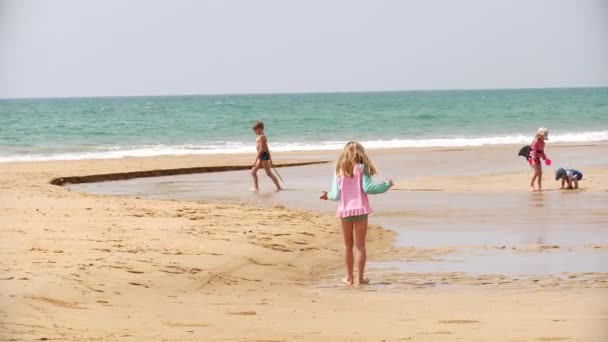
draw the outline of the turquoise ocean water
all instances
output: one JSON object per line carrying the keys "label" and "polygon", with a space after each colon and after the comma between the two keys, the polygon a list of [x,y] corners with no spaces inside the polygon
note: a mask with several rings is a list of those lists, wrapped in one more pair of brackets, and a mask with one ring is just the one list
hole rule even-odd
{"label": "turquoise ocean water", "polygon": [[234,153],[253,151],[255,138],[250,128],[254,120],[264,120],[272,150],[286,151],[339,149],[346,140],[357,140],[372,148],[441,146],[470,146],[493,144],[528,143],[539,125],[550,128],[551,142],[587,142],[608,141],[608,88],[571,89],[431,91],[314,94],[186,96],[0,100],[0,162],[63,159],[104,158],[182,154]]}

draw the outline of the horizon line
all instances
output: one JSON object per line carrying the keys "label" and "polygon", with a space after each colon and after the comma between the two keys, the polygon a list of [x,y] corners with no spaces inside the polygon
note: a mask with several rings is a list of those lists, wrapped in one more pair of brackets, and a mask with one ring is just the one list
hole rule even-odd
{"label": "horizon line", "polygon": [[202,97],[209,96],[246,96],[285,95],[307,95],[352,94],[379,93],[416,92],[436,92],[463,91],[481,91],[488,90],[492,91],[513,90],[543,90],[578,89],[595,89],[608,88],[608,84],[603,86],[591,86],[551,87],[529,87],[481,88],[450,88],[397,90],[399,89],[375,90],[351,90],[329,91],[304,91],[282,92],[256,92],[230,93],[184,94],[126,95],[102,95],[80,96],[62,96],[54,97],[50,96],[30,97],[7,97],[9,98],[0,97],[0,101],[9,100],[33,100],[56,99],[85,99],[108,98],[131,98],[154,97],[186,97],[190,96],[194,97],[198,96]]}

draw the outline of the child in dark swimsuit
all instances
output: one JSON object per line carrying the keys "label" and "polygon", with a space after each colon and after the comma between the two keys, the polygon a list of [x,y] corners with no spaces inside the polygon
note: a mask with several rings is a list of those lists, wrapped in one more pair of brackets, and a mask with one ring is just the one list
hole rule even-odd
{"label": "child in dark swimsuit", "polygon": [[252,127],[253,130],[258,137],[256,140],[256,147],[257,151],[256,158],[253,164],[251,172],[254,182],[254,186],[253,191],[258,191],[259,187],[257,173],[260,168],[264,168],[268,177],[272,180],[276,187],[277,191],[283,190],[282,189],[276,177],[271,170],[271,164],[272,162],[270,154],[266,136],[264,134],[264,124],[260,121],[256,121]]}

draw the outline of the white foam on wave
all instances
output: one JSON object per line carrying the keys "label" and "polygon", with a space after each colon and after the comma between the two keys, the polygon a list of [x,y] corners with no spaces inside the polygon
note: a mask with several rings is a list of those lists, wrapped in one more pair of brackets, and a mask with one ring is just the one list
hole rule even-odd
{"label": "white foam on wave", "polygon": [[[188,155],[223,154],[255,153],[255,145],[238,142],[221,142],[223,143],[194,145],[190,144],[182,145],[124,146],[100,147],[95,150],[65,153],[16,155],[10,155],[0,156],[0,162],[17,162],[63,160],[102,159],[110,159],[130,157],[146,157],[166,155]],[[511,135],[509,136],[481,137],[460,137],[417,139],[400,139],[361,141],[365,147],[371,149],[442,147],[466,147],[490,145],[529,144],[532,138],[528,135]],[[325,141],[327,142],[313,143],[302,142],[288,143],[276,142],[271,145],[273,151],[285,152],[306,151],[328,151],[341,149],[346,141]],[[579,143],[608,141],[608,131],[569,133],[550,135],[550,142],[565,143]]]}

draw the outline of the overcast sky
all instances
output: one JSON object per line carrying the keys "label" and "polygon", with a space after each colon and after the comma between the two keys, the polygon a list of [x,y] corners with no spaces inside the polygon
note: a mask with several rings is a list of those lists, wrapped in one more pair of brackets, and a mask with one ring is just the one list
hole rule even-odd
{"label": "overcast sky", "polygon": [[215,1],[157,0],[0,0],[0,98],[183,94],[306,92],[433,89],[608,86],[608,0],[420,0],[368,1],[346,0],[219,0]]}

